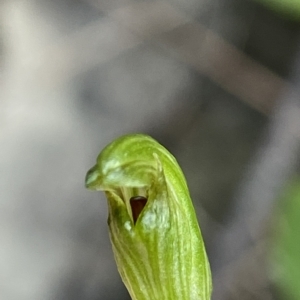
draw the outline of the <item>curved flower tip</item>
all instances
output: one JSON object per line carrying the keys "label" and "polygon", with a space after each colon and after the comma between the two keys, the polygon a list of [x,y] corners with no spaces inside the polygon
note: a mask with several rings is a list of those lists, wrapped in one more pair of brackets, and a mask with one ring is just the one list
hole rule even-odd
{"label": "curved flower tip", "polygon": [[209,300],[211,295],[211,276],[209,264],[201,234],[184,176],[175,158],[161,145],[149,136],[141,134],[124,135],[117,139],[104,148],[98,157],[96,165],[87,172],[85,184],[87,188],[104,191],[108,200],[109,212],[108,224],[115,258],[121,277],[133,300]]}

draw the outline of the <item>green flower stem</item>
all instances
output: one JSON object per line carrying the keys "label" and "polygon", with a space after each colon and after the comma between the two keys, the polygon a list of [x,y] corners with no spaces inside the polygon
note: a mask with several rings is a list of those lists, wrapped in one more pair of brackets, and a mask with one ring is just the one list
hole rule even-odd
{"label": "green flower stem", "polygon": [[196,216],[190,197],[185,178],[175,158],[161,145],[149,136],[141,134],[134,134],[120,137],[104,148],[97,158],[97,163],[86,175],[86,188],[104,191],[108,200],[109,214],[108,222],[113,250],[119,272],[133,300],[209,300],[211,295],[211,276],[209,264]]}

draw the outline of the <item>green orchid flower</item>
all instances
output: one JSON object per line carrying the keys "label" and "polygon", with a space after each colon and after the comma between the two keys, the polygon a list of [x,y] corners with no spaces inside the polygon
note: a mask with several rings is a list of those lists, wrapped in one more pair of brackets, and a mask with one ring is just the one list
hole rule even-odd
{"label": "green orchid flower", "polygon": [[86,179],[86,188],[104,191],[108,200],[109,214],[108,222],[113,250],[119,273],[133,300],[209,300],[211,295],[211,274],[208,260],[194,209],[190,197],[185,178],[175,158],[161,145],[149,136],[141,134],[133,134],[120,137],[105,147],[98,157],[96,165],[87,172]]}

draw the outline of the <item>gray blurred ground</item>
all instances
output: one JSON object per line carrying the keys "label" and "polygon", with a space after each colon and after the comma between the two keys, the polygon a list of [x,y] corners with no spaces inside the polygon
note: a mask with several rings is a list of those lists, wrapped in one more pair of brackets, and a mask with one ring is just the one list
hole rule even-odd
{"label": "gray blurred ground", "polygon": [[[271,140],[272,126],[284,91],[289,89],[286,82],[297,50],[298,27],[250,1],[222,0],[116,1],[103,0],[23,1],[12,0],[1,2],[0,55],[0,123],[0,164],[1,168],[0,205],[0,299],[10,300],[115,299],[129,299],[117,272],[111,250],[106,222],[107,214],[106,202],[102,194],[87,192],[83,183],[86,171],[92,165],[99,151],[114,138],[127,132],[142,132],[151,134],[172,151],[177,157],[186,175],[212,262],[217,262],[219,255],[215,249],[216,239],[222,232],[236,227],[227,221],[238,207],[239,193],[255,169],[261,148]],[[274,299],[266,273],[253,263],[258,257],[264,262],[263,240],[259,239],[237,266],[241,271],[230,286],[226,285],[226,262],[222,261],[222,270],[216,268],[216,291],[219,283],[229,294],[222,299]],[[251,216],[267,217],[268,208],[260,215],[255,205]],[[246,237],[251,228],[243,228],[239,234]],[[289,155],[283,168],[290,169],[291,160]],[[266,229],[263,225],[256,230],[263,236]],[[248,213],[241,208],[242,217]]]}

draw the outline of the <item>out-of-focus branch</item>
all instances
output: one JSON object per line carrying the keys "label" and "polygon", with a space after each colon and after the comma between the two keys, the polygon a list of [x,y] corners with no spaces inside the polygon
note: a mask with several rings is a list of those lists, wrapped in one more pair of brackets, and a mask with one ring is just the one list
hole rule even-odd
{"label": "out-of-focus branch", "polygon": [[300,53],[299,51],[296,70],[292,78],[292,86],[286,89],[280,98],[272,116],[270,125],[262,140],[260,149],[258,150],[242,183],[236,194],[235,206],[230,214],[227,225],[218,235],[212,248],[212,267],[215,281],[214,300],[226,299],[225,295],[228,293],[228,288],[238,281],[238,274],[237,270],[241,258],[256,243],[262,228],[268,220],[272,211],[273,205],[286,181],[290,178],[291,174],[295,171],[300,151],[300,103],[299,96],[300,90],[299,86],[300,80]]}
{"label": "out-of-focus branch", "polygon": [[126,1],[126,5],[118,3],[107,7],[100,1],[87,1],[106,16],[105,17],[64,38],[47,49],[37,60],[37,70],[47,63],[50,56],[54,63],[53,70],[49,69],[46,82],[51,85],[68,80],[91,67],[106,62],[146,41],[161,46],[168,54],[188,64],[202,74],[204,74],[218,85],[263,114],[269,114],[273,107],[275,100],[286,83],[283,79],[250,58],[242,52],[219,36],[174,7],[170,3],[162,1],[141,2]]}
{"label": "out-of-focus branch", "polygon": [[274,101],[286,83],[283,79],[278,76],[249,57],[232,45],[213,32],[207,29],[198,23],[190,23],[177,28],[171,32],[165,34],[159,38],[162,44],[165,46],[181,60],[189,64],[201,73],[204,74],[218,85],[232,94],[245,103],[264,114],[269,114],[274,104]]}

